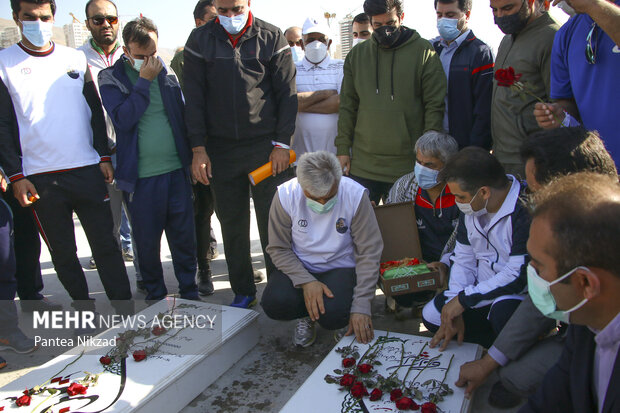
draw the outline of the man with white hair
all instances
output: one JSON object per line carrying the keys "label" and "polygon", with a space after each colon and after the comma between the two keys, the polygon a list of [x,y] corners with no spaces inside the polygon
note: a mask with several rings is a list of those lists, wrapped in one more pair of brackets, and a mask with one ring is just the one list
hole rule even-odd
{"label": "man with white hair", "polygon": [[292,146],[298,156],[307,152],[313,152],[322,150],[336,153],[334,142],[337,133],[338,115],[340,100],[339,95],[343,77],[344,61],[332,58],[329,54],[331,44],[330,31],[326,24],[309,17],[303,25],[302,36],[302,48],[305,53],[305,57],[296,63],[297,71],[296,80],[298,92],[298,112],[295,133]]}
{"label": "man with white hair", "polygon": [[371,314],[371,303],[375,292],[383,243],[367,189],[349,178],[343,177],[340,163],[334,154],[324,151],[304,154],[298,162],[297,173],[298,177],[278,187],[270,212],[268,252],[277,268],[272,274],[263,295],[261,304],[266,314],[272,319],[281,320],[299,319],[294,336],[294,344],[304,347],[310,346],[316,339],[315,322],[329,330],[337,330],[349,326],[346,335],[354,334],[359,343],[368,343],[373,337]]}

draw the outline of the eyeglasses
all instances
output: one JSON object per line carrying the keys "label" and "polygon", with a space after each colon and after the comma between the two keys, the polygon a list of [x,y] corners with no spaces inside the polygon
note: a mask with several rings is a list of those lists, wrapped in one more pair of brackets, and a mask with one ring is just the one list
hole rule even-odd
{"label": "eyeglasses", "polygon": [[93,22],[94,25],[98,26],[103,25],[106,20],[110,25],[114,25],[118,23],[118,17],[116,16],[109,15],[107,16],[96,16],[88,18]]}
{"label": "eyeglasses", "polygon": [[596,64],[596,49],[598,37],[598,30],[597,32],[598,25],[595,23],[593,23],[589,32],[586,38],[586,47],[585,51],[586,59],[589,64]]}

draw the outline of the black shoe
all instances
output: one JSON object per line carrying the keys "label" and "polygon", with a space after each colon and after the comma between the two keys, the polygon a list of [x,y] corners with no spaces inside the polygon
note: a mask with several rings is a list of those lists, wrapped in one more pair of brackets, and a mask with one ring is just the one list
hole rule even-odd
{"label": "black shoe", "polygon": [[199,269],[198,274],[198,290],[200,295],[205,296],[212,295],[214,292],[214,288],[212,280],[212,274],[210,268],[205,269]]}
{"label": "black shoe", "polygon": [[20,300],[20,307],[22,312],[45,311],[58,311],[63,309],[62,305],[55,303],[45,298],[37,300]]}
{"label": "black shoe", "polygon": [[9,335],[0,336],[0,350],[5,350],[7,349],[15,351],[16,353],[23,354],[29,353],[39,348],[35,344],[34,340],[27,337],[21,330],[17,330]]}
{"label": "black shoe", "polygon": [[5,359],[0,356],[0,369],[2,369],[7,366],[5,365],[7,364]]}
{"label": "black shoe", "polygon": [[96,269],[97,267],[96,263],[93,257],[91,257],[89,261],[89,269]]}
{"label": "black shoe", "polygon": [[488,400],[489,403],[492,407],[500,409],[511,409],[516,407],[520,405],[522,401],[522,398],[506,389],[500,381],[497,381],[493,386],[489,395]]}
{"label": "black shoe", "polygon": [[258,270],[254,270],[253,273],[253,275],[254,283],[258,284],[264,280],[264,276],[262,272]]}
{"label": "black shoe", "polygon": [[215,259],[219,256],[219,253],[217,249],[217,244],[211,244],[207,253],[207,260],[211,261]]}
{"label": "black shoe", "polygon": [[147,292],[143,281],[141,280],[137,280],[136,282],[136,286],[137,290],[143,293],[145,293]]}

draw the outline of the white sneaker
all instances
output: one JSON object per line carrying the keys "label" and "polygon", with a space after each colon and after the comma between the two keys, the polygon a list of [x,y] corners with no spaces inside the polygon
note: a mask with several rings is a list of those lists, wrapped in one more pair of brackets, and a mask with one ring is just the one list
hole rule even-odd
{"label": "white sneaker", "polygon": [[293,340],[295,345],[303,347],[308,347],[313,344],[316,338],[316,330],[315,323],[308,317],[298,320],[297,325],[295,329],[294,336]]}

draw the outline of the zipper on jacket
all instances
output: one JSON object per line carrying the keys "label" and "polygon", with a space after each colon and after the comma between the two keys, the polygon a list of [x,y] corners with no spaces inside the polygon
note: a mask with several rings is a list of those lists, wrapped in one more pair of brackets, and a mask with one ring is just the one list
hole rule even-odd
{"label": "zipper on jacket", "polygon": [[[239,135],[238,124],[237,114],[236,107],[237,109],[236,102],[236,79],[233,73],[232,97],[233,103],[233,113],[235,132],[235,139],[238,140],[240,139]],[[240,69],[239,65],[238,65],[236,56],[237,52],[237,47],[233,47],[233,64],[236,71]],[[236,44],[238,46],[242,43],[240,42]],[[239,55],[240,58],[240,52]]]}

